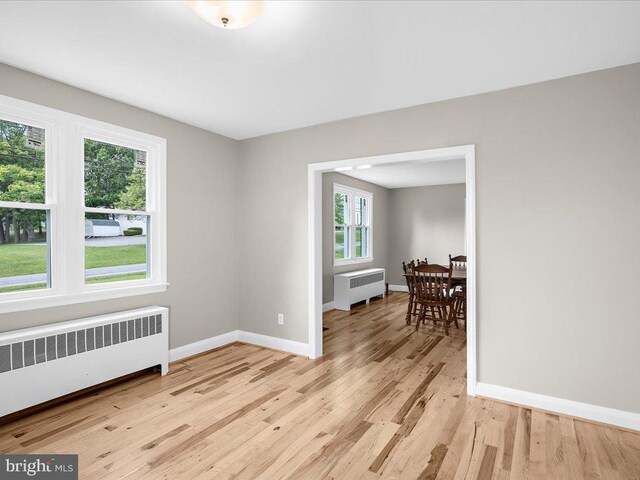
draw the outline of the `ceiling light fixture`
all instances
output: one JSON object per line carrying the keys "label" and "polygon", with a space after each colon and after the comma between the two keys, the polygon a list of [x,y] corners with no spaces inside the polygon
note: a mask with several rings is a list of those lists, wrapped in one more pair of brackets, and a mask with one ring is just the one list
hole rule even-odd
{"label": "ceiling light fixture", "polygon": [[196,0],[188,0],[188,5],[195,13],[207,22],[216,26],[227,29],[237,29],[245,27],[256,21],[262,13],[264,5],[263,0],[243,1],[218,1]]}
{"label": "ceiling light fixture", "polygon": [[372,165],[364,164],[366,165],[362,165],[356,166],[356,169],[360,170],[363,169],[367,169],[372,168]]}
{"label": "ceiling light fixture", "polygon": [[338,167],[334,169],[337,172],[348,171],[353,170],[353,167],[349,166],[346,166],[342,167]]}

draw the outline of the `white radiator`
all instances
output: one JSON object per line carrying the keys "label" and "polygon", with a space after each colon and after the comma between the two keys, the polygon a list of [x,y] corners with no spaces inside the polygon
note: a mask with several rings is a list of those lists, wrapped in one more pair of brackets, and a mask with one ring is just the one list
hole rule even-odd
{"label": "white radiator", "polygon": [[385,294],[385,269],[379,268],[368,269],[349,272],[334,275],[334,304],[336,309],[340,310],[349,311],[353,303],[365,300],[369,302],[370,298]]}
{"label": "white radiator", "polygon": [[168,312],[166,308],[154,306],[145,308],[9,332],[0,333],[0,416],[5,415],[124,375],[155,366],[160,366],[162,375],[168,373]]}

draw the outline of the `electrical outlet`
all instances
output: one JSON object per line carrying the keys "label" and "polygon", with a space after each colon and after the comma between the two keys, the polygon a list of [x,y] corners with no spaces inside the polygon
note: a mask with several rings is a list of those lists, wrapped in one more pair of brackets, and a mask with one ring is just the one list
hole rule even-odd
{"label": "electrical outlet", "polygon": [[278,314],[278,323],[279,325],[283,325],[284,323],[284,315],[282,314]]}

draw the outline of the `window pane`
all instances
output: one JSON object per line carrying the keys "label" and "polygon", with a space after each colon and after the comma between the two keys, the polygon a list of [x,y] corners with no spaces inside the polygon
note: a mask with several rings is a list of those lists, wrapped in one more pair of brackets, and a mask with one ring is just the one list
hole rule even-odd
{"label": "window pane", "polygon": [[84,140],[84,158],[85,206],[96,208],[112,208],[144,211],[146,207],[146,152],[129,148],[88,139]]}
{"label": "window pane", "polygon": [[48,212],[43,210],[19,209],[0,209],[0,293],[48,288],[50,284],[49,275],[49,267]]}
{"label": "window pane", "polygon": [[45,130],[0,119],[0,201],[26,202],[41,204],[45,203]]}
{"label": "window pane", "polygon": [[349,216],[348,195],[341,193],[335,193],[334,199],[335,205],[335,216],[334,220],[335,224],[339,225],[343,225],[349,223]]}
{"label": "window pane", "polygon": [[369,228],[363,227],[356,227],[356,258],[363,258],[369,256],[369,239],[370,233]]}
{"label": "window pane", "polygon": [[148,278],[148,239],[147,235],[149,220],[147,216],[110,215],[87,213],[85,219],[85,283],[90,284],[143,279]]}
{"label": "window pane", "polygon": [[345,259],[350,257],[349,250],[349,227],[335,227],[335,233],[334,231],[335,239],[335,259]]}
{"label": "window pane", "polygon": [[355,225],[368,225],[368,206],[366,198],[359,197],[355,197]]}

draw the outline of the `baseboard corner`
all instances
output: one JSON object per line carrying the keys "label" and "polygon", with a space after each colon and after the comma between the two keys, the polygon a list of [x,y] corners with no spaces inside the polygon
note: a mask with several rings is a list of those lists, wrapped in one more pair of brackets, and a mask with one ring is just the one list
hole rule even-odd
{"label": "baseboard corner", "polygon": [[323,313],[335,309],[335,305],[334,301],[332,301],[322,305],[322,309]]}
{"label": "baseboard corner", "polygon": [[399,285],[389,284],[389,290],[395,292],[401,292],[408,293],[408,287],[405,285]]}
{"label": "baseboard corner", "polygon": [[234,330],[223,334],[198,341],[180,347],[174,348],[169,350],[169,361],[172,362],[215,349],[238,341],[238,331]]}
{"label": "baseboard corner", "polygon": [[276,337],[240,330],[242,331],[238,331],[238,341],[241,342],[272,349],[307,357],[310,355],[310,351],[308,343],[304,343],[278,337]]}

